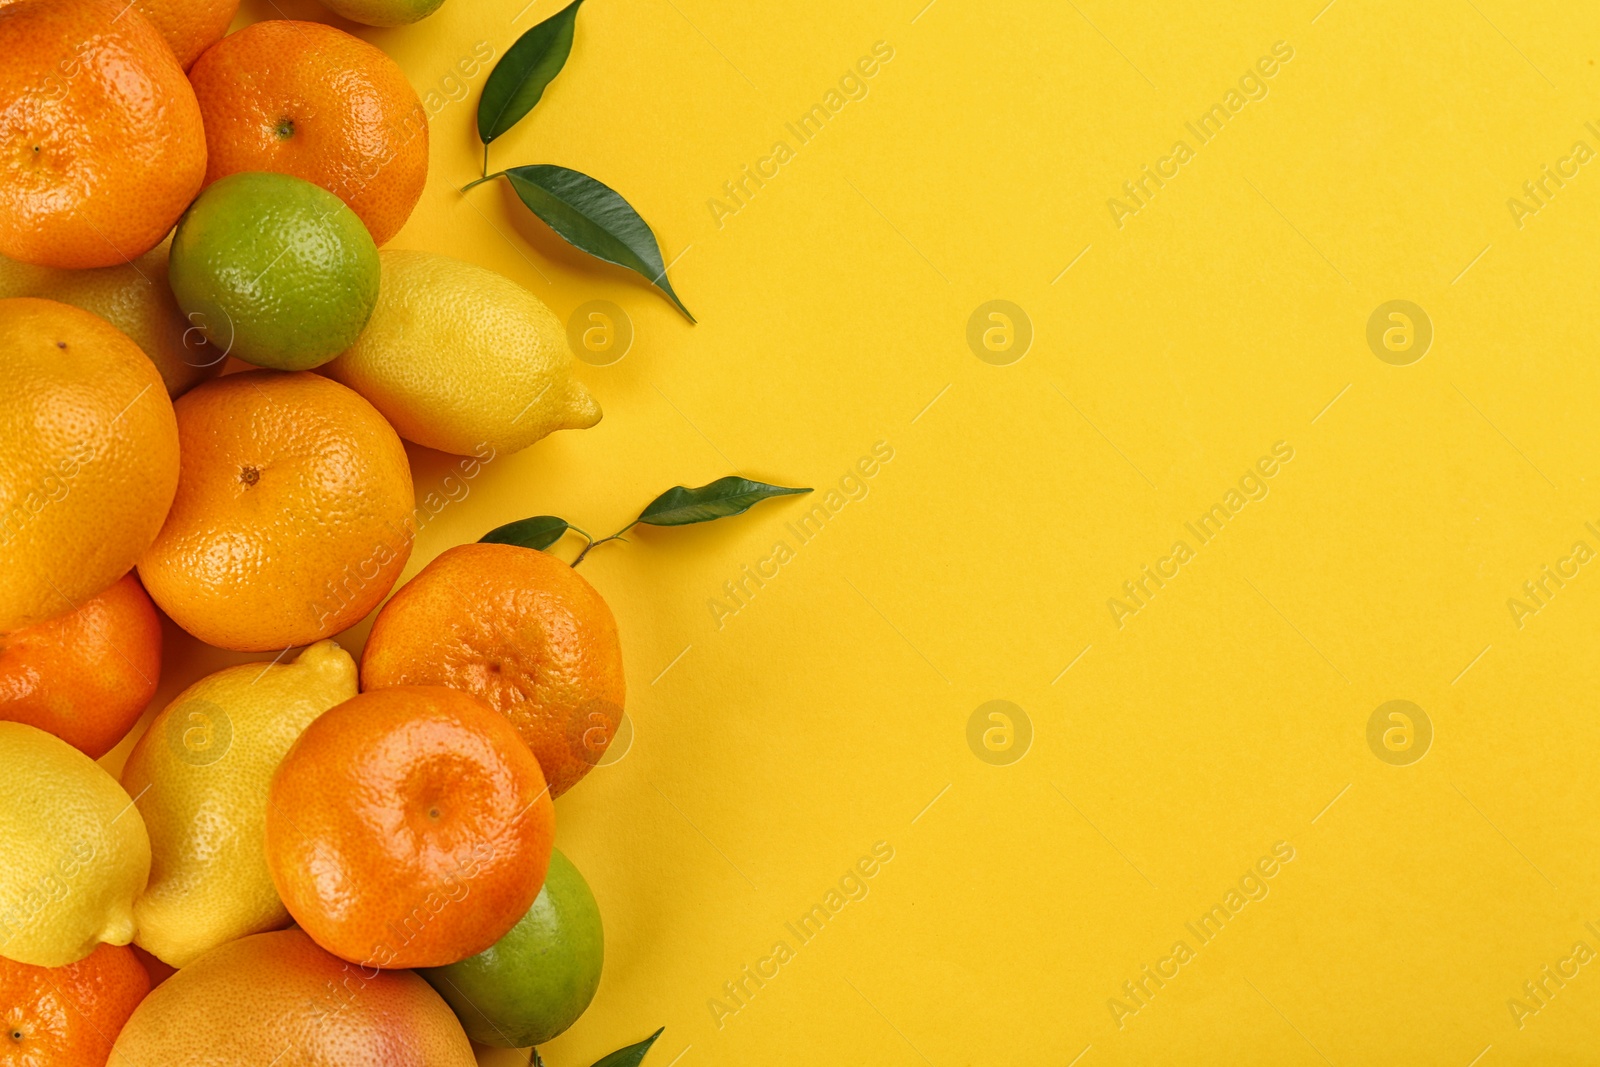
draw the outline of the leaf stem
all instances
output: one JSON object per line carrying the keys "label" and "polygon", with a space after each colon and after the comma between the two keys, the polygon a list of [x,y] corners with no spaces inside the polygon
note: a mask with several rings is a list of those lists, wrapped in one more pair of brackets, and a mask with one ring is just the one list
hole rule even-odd
{"label": "leaf stem", "polygon": [[530,1049],[530,1057],[528,1063],[528,1067],[545,1067],[536,1047]]}
{"label": "leaf stem", "polygon": [[486,179],[488,172],[489,143],[485,141],[484,146],[482,173]]}
{"label": "leaf stem", "polygon": [[[620,530],[606,537],[590,540],[570,565],[571,567],[576,568],[593,548],[609,541],[624,540],[623,535],[637,525],[637,519]],[[568,527],[575,530],[575,527]],[[585,537],[590,536],[585,533]]]}
{"label": "leaf stem", "polygon": [[600,539],[590,540],[570,565],[572,568],[576,568],[596,545],[604,543],[611,540],[616,539],[616,534],[612,536]]}
{"label": "leaf stem", "polygon": [[464,193],[478,185],[501,176],[506,172],[502,171],[491,174],[486,174],[482,177],[473,181],[462,187],[461,191]]}

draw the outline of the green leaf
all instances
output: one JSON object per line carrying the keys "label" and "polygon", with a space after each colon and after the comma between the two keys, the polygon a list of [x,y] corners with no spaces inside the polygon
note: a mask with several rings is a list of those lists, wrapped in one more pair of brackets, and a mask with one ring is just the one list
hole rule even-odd
{"label": "green leaf", "polygon": [[739,514],[763,500],[778,496],[808,493],[813,489],[782,487],[729,475],[698,488],[677,486],[663,493],[647,506],[636,521],[640,523],[659,526],[678,526],[708,521]]}
{"label": "green leaf", "polygon": [[512,522],[496,528],[480,538],[480,543],[494,543],[515,545],[538,550],[544,550],[557,542],[569,528],[569,524],[558,516],[540,515]]}
{"label": "green leaf", "polygon": [[575,0],[569,6],[528,30],[507,51],[486,80],[480,99],[477,120],[480,139],[485,146],[506,132],[538,104],[546,87],[562,69],[569,56],[574,36],[577,10],[583,0]]}
{"label": "green leaf", "polygon": [[663,1026],[645,1040],[613,1052],[596,1062],[592,1067],[638,1067],[645,1055],[664,1030]]}
{"label": "green leaf", "polygon": [[584,252],[639,273],[666,294],[691,323],[696,321],[669,284],[661,252],[652,231],[634,209],[614,190],[585,174],[559,166],[544,164],[510,168],[504,172],[520,199],[561,237]]}

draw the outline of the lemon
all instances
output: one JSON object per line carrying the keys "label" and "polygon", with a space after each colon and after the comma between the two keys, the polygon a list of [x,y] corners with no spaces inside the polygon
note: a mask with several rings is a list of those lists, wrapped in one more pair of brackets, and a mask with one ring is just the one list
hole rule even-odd
{"label": "lemon", "polygon": [[198,329],[181,312],[167,282],[168,246],[165,242],[144,255],[123,265],[94,269],[68,270],[26,264],[0,257],[0,298],[41,297],[76,306],[103,318],[129,336],[156,365],[169,395],[174,397],[219,371],[226,353],[210,345]]}
{"label": "lemon", "polygon": [[0,859],[0,956],[42,968],[66,966],[87,956],[102,942],[123,946],[134,938],[134,899],[144,888],[151,864],[151,847],[144,823],[131,798],[110,774],[81,752],[50,734],[22,723],[0,722]]}
{"label": "lemon", "polygon": [[246,664],[217,671],[187,688],[156,716],[133,750],[122,774],[125,787],[136,796],[150,835],[154,861],[148,888],[135,904],[139,945],[172,966],[183,967],[217,944],[287,925],[290,918],[273,887],[264,854],[264,827],[270,778],[283,756],[305,727],[326,709],[357,695],[357,669],[350,655],[330,639],[312,644],[289,664]]}
{"label": "lemon", "polygon": [[561,322],[537,297],[506,277],[466,262],[422,251],[380,250],[381,279],[377,306],[359,341],[320,371],[355,390],[373,404],[403,437],[428,447],[461,455],[515,452],[556,430],[590,428],[602,418],[599,405],[573,374],[573,361]]}

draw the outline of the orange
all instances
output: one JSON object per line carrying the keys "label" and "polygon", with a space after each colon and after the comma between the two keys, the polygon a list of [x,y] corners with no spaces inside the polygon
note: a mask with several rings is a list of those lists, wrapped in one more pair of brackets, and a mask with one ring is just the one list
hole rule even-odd
{"label": "orange", "polygon": [[206,183],[243,171],[272,171],[306,179],[338,195],[366,225],[375,243],[386,243],[403,225],[422,193],[428,168],[427,114],[401,68],[380,49],[336,28],[313,22],[272,20],[253,24],[211,46],[194,65],[190,75],[204,118],[208,157]]}
{"label": "orange", "polygon": [[129,945],[128,948],[132,950],[148,974],[153,989],[178,970],[136,945]]}
{"label": "orange", "polygon": [[131,948],[101,944],[86,959],[58,968],[37,967],[0,958],[0,1067],[103,1067],[119,1030],[150,990],[150,977]]}
{"label": "orange", "polygon": [[505,719],[475,697],[443,687],[404,686],[363,693],[321,714],[296,740],[272,777],[264,843],[272,880],[291,916],[323,949],[366,967],[399,968],[446,965],[488,949],[519,921],[539,894],[551,856],[555,811],[540,767]]}
{"label": "orange", "polygon": [[171,976],[151,992],[122,1029],[109,1060],[112,1067],[420,1067],[476,1067],[471,1046],[451,1010],[423,979],[409,972],[384,972],[358,968],[324,952],[298,929],[252,935],[218,946]]}
{"label": "orange", "polygon": [[0,638],[0,719],[25,723],[55,735],[96,760],[115,746],[133,727],[156,691],[161,668],[161,627],[154,605],[131,573],[69,613]]}
{"label": "orange", "polygon": [[149,252],[121,266],[81,270],[48,268],[0,257],[0,298],[35,297],[66,303],[98,315],[129,336],[155,364],[170,396],[177,396],[203,379],[217,375],[226,357],[225,350],[208,345],[201,330],[180,309],[168,283],[169,250],[165,241]]}
{"label": "orange", "polygon": [[171,402],[156,367],[129,337],[89,312],[50,300],[14,297],[0,303],[0,487],[0,634],[33,625],[75,609],[123,576],[158,534],[178,482],[178,434]]}
{"label": "orange", "polygon": [[136,9],[126,9],[121,0],[16,0],[0,12],[0,172],[0,254],[29,263],[66,268],[105,267],[132,260],[158,245],[199,190],[206,170],[206,145],[199,107],[190,84],[160,33]]}
{"label": "orange", "polygon": [[264,370],[228,375],[193,388],[175,403],[182,466],[175,500],[158,537],[139,561],[139,574],[152,598],[179,626],[208,644],[240,651],[276,651],[326,638],[362,620],[389,592],[409,557],[414,497],[407,457],[398,436],[372,405],[348,388],[309,372],[285,373]]}
{"label": "orange", "polygon": [[[239,7],[239,0],[133,0],[133,5],[157,31],[166,42],[181,67],[187,70],[204,50],[224,36]],[[0,0],[1,8],[15,0]]]}
{"label": "orange", "polygon": [[503,544],[466,544],[440,554],[395,594],[375,618],[361,661],[362,689],[404,684],[443,684],[479,695],[508,718],[537,757],[556,797],[572,787],[599,761],[619,726],[624,698],[623,666],[615,620],[600,594],[572,568],[548,553]]}
{"label": "orange", "polygon": [[161,34],[168,43],[180,66],[187,70],[204,51],[224,36],[239,7],[239,0],[134,0],[135,6]]}

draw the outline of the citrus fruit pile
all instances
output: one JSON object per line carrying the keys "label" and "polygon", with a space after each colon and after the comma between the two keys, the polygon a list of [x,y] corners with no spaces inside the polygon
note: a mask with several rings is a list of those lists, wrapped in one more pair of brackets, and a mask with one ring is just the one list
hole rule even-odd
{"label": "citrus fruit pile", "polygon": [[[236,0],[0,0],[0,769],[0,1065],[468,1066],[472,1043],[526,1048],[566,1030],[596,995],[604,949],[599,909],[582,875],[555,847],[555,800],[596,766],[622,721],[624,677],[616,624],[604,600],[571,566],[533,547],[491,542],[450,548],[399,588],[421,521],[404,439],[458,456],[463,473],[559,430],[594,426],[601,410],[576,377],[561,323],[540,300],[503,276],[438,254],[381,248],[402,229],[428,181],[428,117],[401,69],[377,47],[324,24],[273,19],[229,32]],[[257,659],[195,679],[163,706],[149,708],[162,678],[164,627]],[[439,0],[338,0],[338,14],[377,26],[425,17]],[[332,638],[376,613],[358,658]],[[98,760],[125,751],[119,777]]]}

